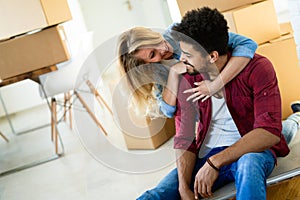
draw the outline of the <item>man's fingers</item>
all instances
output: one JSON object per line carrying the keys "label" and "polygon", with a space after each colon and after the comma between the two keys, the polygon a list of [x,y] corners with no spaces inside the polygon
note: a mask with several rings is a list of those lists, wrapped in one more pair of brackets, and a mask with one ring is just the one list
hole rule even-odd
{"label": "man's fingers", "polygon": [[211,187],[207,187],[207,195],[210,197],[213,195],[211,189]]}
{"label": "man's fingers", "polygon": [[195,199],[198,199],[198,193],[199,195],[198,190],[198,184],[197,180],[195,180],[194,187],[194,191]]}
{"label": "man's fingers", "polygon": [[208,197],[207,192],[207,188],[205,184],[202,184],[200,193],[202,197],[207,198]]}

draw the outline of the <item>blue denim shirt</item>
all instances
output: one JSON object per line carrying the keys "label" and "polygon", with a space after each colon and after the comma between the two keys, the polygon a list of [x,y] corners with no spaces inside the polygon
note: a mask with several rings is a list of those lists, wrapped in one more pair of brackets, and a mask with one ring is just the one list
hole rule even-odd
{"label": "blue denim shirt", "polygon": [[[251,39],[241,35],[231,32],[229,32],[229,36],[228,47],[233,50],[232,51],[232,56],[241,57],[253,58],[256,50],[258,46],[256,42]],[[160,110],[166,117],[171,118],[173,117],[176,110],[176,106],[172,106],[168,104],[163,100],[162,96],[163,88],[161,85],[157,85],[157,91],[155,91],[157,101],[159,105],[160,109]],[[172,45],[174,54],[173,57],[179,60],[181,52],[180,49],[179,44],[178,42],[173,40],[171,36],[171,29],[174,24],[171,24],[167,29],[163,35],[166,40]]]}

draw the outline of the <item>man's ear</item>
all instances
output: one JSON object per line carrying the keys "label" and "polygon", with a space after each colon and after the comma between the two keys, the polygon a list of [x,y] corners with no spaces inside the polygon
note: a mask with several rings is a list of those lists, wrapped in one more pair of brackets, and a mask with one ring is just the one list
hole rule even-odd
{"label": "man's ear", "polygon": [[210,58],[210,63],[214,63],[218,60],[219,56],[218,52],[217,51],[213,51],[209,54]]}

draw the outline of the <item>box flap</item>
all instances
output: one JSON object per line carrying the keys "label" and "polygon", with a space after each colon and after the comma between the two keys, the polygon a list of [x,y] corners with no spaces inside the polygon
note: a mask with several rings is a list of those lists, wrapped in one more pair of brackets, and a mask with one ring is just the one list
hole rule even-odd
{"label": "box flap", "polygon": [[58,24],[72,19],[72,17],[68,4],[67,0],[41,0],[41,3],[44,11],[45,17],[49,26]]}

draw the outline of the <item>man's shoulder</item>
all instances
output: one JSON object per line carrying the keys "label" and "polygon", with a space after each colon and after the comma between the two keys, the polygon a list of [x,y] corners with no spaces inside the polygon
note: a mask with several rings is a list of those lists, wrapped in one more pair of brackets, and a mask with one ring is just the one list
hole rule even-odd
{"label": "man's shoulder", "polygon": [[251,71],[257,69],[255,68],[259,68],[261,70],[274,70],[274,68],[272,62],[266,57],[262,55],[255,53],[253,58],[250,61],[247,66],[245,71]]}
{"label": "man's shoulder", "polygon": [[249,63],[255,64],[259,64],[263,63],[272,65],[271,61],[266,57],[262,55],[255,53],[254,56]]}
{"label": "man's shoulder", "polygon": [[247,82],[249,81],[253,82],[258,81],[264,82],[265,81],[270,81],[276,79],[276,72],[274,67],[271,61],[266,57],[262,55],[256,54],[254,56],[242,72],[241,72],[239,77],[243,78],[243,80]]}

